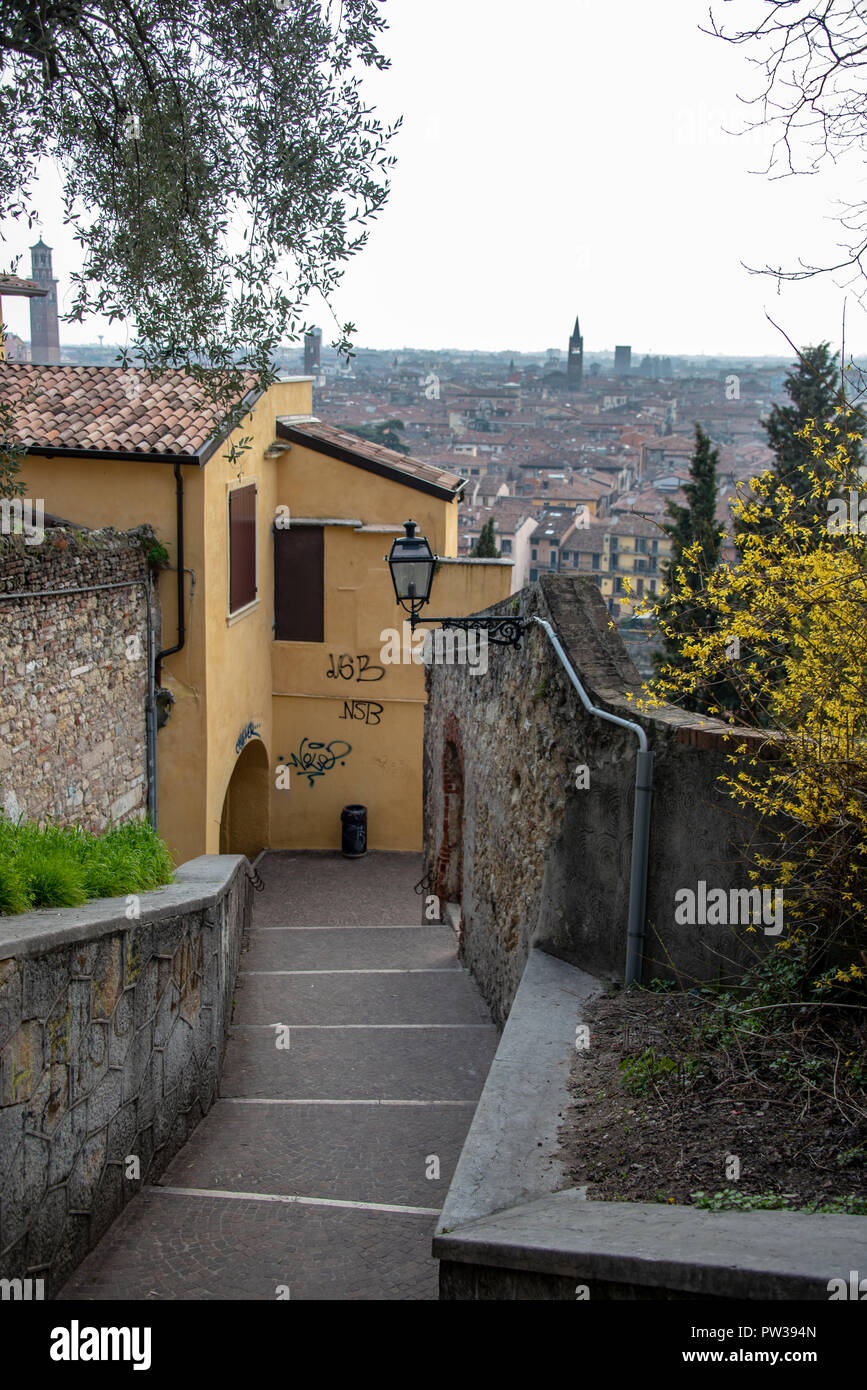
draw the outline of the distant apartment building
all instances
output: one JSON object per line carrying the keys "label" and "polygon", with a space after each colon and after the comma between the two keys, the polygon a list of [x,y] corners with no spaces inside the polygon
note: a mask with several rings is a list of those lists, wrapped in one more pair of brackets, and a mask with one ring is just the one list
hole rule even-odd
{"label": "distant apartment building", "polygon": [[584,516],[578,517],[574,510],[551,509],[543,512],[530,539],[530,559],[529,582],[535,582],[543,571],[557,572],[564,568],[563,559],[563,549],[571,546],[574,536],[586,527],[580,524]]}
{"label": "distant apartment building", "polygon": [[650,439],[641,445],[640,477],[647,479],[688,465],[694,450],[694,437],[685,435],[671,435],[664,437]]}
{"label": "distant apartment building", "polygon": [[631,369],[631,354],[632,350],[630,345],[616,345],[615,350],[614,371],[616,375],[625,375],[629,373]]}
{"label": "distant apartment building", "polygon": [[29,359],[29,351],[27,345],[21,338],[14,334],[7,334],[5,343],[6,353],[6,360],[13,362],[26,363]]}
{"label": "distant apartment building", "polygon": [[31,249],[31,278],[47,293],[30,299],[31,343],[30,356],[32,363],[44,365],[58,364],[60,360],[59,327],[57,297],[57,279],[53,276],[52,251],[41,239]]}
{"label": "distant apartment building", "polygon": [[531,555],[531,537],[538,524],[538,517],[523,500],[509,497],[497,497],[491,506],[472,507],[461,517],[459,551],[460,556],[467,555],[478,539],[484,525],[492,516],[494,520],[495,542],[502,558],[512,561],[513,566],[509,591],[513,594],[530,583]]}
{"label": "distant apartment building", "polygon": [[536,509],[557,508],[561,510],[575,512],[584,509],[592,516],[600,517],[608,513],[613,490],[610,482],[596,480],[581,473],[568,475],[564,472],[549,471],[538,476],[524,477],[517,486],[522,496],[528,497]]}
{"label": "distant apartment building", "polygon": [[560,570],[574,570],[593,575],[611,616],[616,619],[630,618],[647,597],[655,597],[663,588],[661,568],[671,553],[671,541],[658,525],[635,514],[619,514],[604,523],[591,522],[589,527],[575,530],[561,545]]}

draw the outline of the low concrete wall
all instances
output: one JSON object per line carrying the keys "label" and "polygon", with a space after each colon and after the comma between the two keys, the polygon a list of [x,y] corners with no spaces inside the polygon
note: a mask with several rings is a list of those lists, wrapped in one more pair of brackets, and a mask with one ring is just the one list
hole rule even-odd
{"label": "low concrete wall", "polygon": [[[497,1021],[506,1018],[532,943],[600,977],[622,980],[625,960],[637,738],[585,711],[543,628],[529,626],[518,651],[490,645],[487,674],[474,674],[467,665],[429,666],[425,722],[425,857],[431,893],[462,904],[462,953]],[[692,981],[739,974],[751,958],[749,942],[764,950],[771,937],[744,934],[745,926],[683,925],[675,922],[675,892],[704,880],[711,888],[750,888],[750,878],[740,847],[754,832],[754,822],[739,814],[718,780],[733,747],[743,741],[757,749],[760,741],[747,730],[733,735],[722,723],[668,707],[640,717],[628,697],[640,695],[641,683],[592,580],[576,576],[546,576],[521,594],[522,611],[550,621],[594,704],[644,726],[655,760],[649,865],[645,978],[678,974]],[[495,610],[508,616],[511,603]]]}
{"label": "low concrete wall", "polygon": [[774,1211],[713,1212],[665,1204],[587,1201],[585,1189],[565,1187],[565,1170],[555,1150],[558,1125],[571,1104],[569,1081],[576,1028],[584,1007],[601,989],[598,981],[535,948],[531,954],[452,1181],[433,1242],[433,1255],[440,1260],[440,1298],[446,1300],[615,1300],[829,1300],[828,1281],[863,1267],[867,1217]]}
{"label": "low concrete wall", "polygon": [[47,1296],[55,1292],[139,1188],[159,1176],[216,1098],[243,935],[250,918],[253,888],[243,856],[203,856],[180,867],[175,883],[133,899],[104,899],[76,909],[46,910],[0,919],[0,1278],[45,1278]]}

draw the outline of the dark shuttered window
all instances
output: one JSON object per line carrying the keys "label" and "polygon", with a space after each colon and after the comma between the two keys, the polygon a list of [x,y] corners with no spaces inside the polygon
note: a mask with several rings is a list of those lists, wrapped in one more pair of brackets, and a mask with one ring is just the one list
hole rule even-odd
{"label": "dark shuttered window", "polygon": [[283,529],[275,528],[275,639],[285,641],[324,642],[324,532],[322,527],[290,527]]}
{"label": "dark shuttered window", "polygon": [[256,574],[256,508],[257,490],[255,484],[233,490],[229,494],[230,614],[235,612],[253,602],[257,595]]}

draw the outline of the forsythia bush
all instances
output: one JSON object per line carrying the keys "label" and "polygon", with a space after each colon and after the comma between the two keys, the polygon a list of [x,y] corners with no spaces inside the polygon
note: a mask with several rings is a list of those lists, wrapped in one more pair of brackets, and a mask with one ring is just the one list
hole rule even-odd
{"label": "forsythia bush", "polygon": [[[765,731],[761,754],[736,744],[724,782],[738,805],[759,818],[763,844],[752,851],[752,881],[773,882],[784,891],[786,935],[776,948],[801,962],[804,991],[814,998],[862,987],[867,971],[867,539],[859,527],[861,487],[867,514],[867,487],[851,457],[861,436],[852,430],[852,415],[845,407],[830,422],[810,421],[799,436],[810,442],[815,463],[798,482],[797,494],[769,472],[754,480],[734,508],[739,561],[700,575],[700,547],[686,551],[675,577],[674,597],[689,606],[690,631],[681,644],[682,666],[666,666],[645,690],[644,708],[668,702],[694,704],[733,725]],[[666,633],[663,603],[646,607]],[[829,947],[843,964],[827,969]]]}

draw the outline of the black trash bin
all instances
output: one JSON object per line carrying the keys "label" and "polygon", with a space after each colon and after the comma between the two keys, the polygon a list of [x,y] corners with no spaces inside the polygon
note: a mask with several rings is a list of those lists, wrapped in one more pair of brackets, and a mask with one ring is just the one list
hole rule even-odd
{"label": "black trash bin", "polygon": [[342,832],[342,852],[345,857],[363,857],[367,851],[367,809],[365,805],[354,804],[345,806],[341,812]]}

